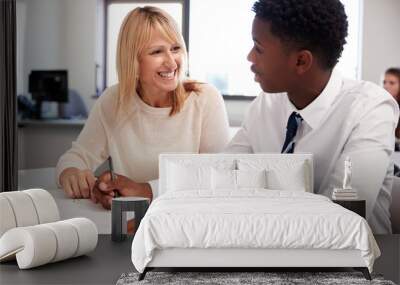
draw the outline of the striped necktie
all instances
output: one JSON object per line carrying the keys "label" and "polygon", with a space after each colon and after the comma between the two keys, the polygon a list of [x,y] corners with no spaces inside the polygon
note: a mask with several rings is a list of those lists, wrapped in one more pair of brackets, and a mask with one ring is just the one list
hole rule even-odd
{"label": "striped necktie", "polygon": [[293,153],[294,151],[295,144],[294,139],[296,135],[297,131],[297,130],[303,119],[302,119],[301,115],[295,112],[293,112],[290,116],[288,120],[287,127],[286,136],[283,147],[282,148],[281,153]]}

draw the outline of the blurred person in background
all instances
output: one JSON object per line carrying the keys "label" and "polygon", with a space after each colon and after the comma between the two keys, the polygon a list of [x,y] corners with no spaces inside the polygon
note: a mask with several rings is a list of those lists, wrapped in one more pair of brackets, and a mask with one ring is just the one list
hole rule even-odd
{"label": "blurred person in background", "polygon": [[[400,107],[400,68],[390,68],[388,69],[387,69],[384,76],[383,85],[386,90],[395,98],[399,105]],[[399,124],[398,124],[395,132],[396,138],[396,151],[400,151],[400,124]],[[399,123],[400,123],[400,117],[399,119]]]}

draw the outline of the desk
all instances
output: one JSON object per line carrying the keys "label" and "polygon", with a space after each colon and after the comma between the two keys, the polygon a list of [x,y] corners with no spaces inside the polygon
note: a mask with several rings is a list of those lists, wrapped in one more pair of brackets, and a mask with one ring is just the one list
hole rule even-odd
{"label": "desk", "polygon": [[111,234],[111,210],[106,210],[99,204],[95,204],[88,199],[78,199],[74,200],[67,197],[62,190],[57,188],[55,178],[55,168],[41,168],[43,169],[21,170],[18,173],[18,184],[19,190],[22,190],[32,188],[41,188],[47,190],[54,198],[59,209],[61,220],[77,217],[87,217],[95,223],[100,234]]}
{"label": "desk", "polygon": [[99,235],[98,243],[96,249],[87,255],[50,264],[26,270],[19,270],[16,261],[9,262],[0,264],[0,282],[2,285],[33,284],[115,284],[122,273],[135,271],[130,257],[132,237],[124,242],[118,243],[111,242],[111,235]]}
{"label": "desk", "polygon": [[32,126],[76,126],[83,127],[86,121],[86,119],[46,119],[40,120],[26,119],[28,120],[24,120],[18,121],[18,127],[21,128]]}
{"label": "desk", "polygon": [[18,122],[18,169],[26,169],[50,167],[54,167],[56,164],[60,156],[68,150],[81,131],[86,120],[63,120],[25,120]]}
{"label": "desk", "polygon": [[[131,272],[135,271],[130,258],[130,252],[132,238],[120,243],[115,243],[111,241],[110,235],[100,235],[97,247],[94,251],[87,255],[55,263],[49,264],[29,270],[19,270],[15,261],[2,264],[0,264],[0,280],[2,285],[11,284],[15,285],[20,284],[115,284],[121,274],[125,272]],[[375,236],[383,255],[376,261],[373,272],[383,274],[386,278],[398,283],[400,279],[399,272],[400,267],[398,254],[399,254],[400,235],[390,235],[386,236]]]}

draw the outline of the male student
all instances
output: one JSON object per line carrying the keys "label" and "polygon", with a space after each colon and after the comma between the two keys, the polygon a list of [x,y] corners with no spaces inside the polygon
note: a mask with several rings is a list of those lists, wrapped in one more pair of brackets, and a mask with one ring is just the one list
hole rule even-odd
{"label": "male student", "polygon": [[333,70],[341,55],[347,34],[347,18],[343,6],[339,0],[258,0],[253,7],[255,14],[252,29],[254,45],[248,56],[255,78],[264,92],[252,102],[242,126],[227,148],[227,152],[268,153],[272,152],[293,153],[312,153],[314,157],[314,192],[331,197],[333,188],[342,186],[344,160],[349,155],[353,166],[352,186],[357,190],[361,199],[367,199],[367,218],[371,227],[375,233],[391,233],[390,211],[393,164],[389,160],[394,147],[394,132],[399,114],[398,106],[388,93],[373,83],[346,79]]}

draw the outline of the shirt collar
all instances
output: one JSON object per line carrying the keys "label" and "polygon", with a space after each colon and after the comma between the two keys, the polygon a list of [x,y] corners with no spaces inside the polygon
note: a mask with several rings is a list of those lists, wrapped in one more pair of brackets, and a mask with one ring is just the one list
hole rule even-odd
{"label": "shirt collar", "polygon": [[322,121],[323,117],[327,114],[327,111],[332,104],[335,98],[341,89],[342,83],[342,77],[338,72],[332,71],[330,78],[327,84],[319,96],[307,106],[303,110],[298,110],[290,101],[286,93],[287,103],[287,111],[288,117],[293,112],[299,113],[305,122],[313,129],[317,128]]}

